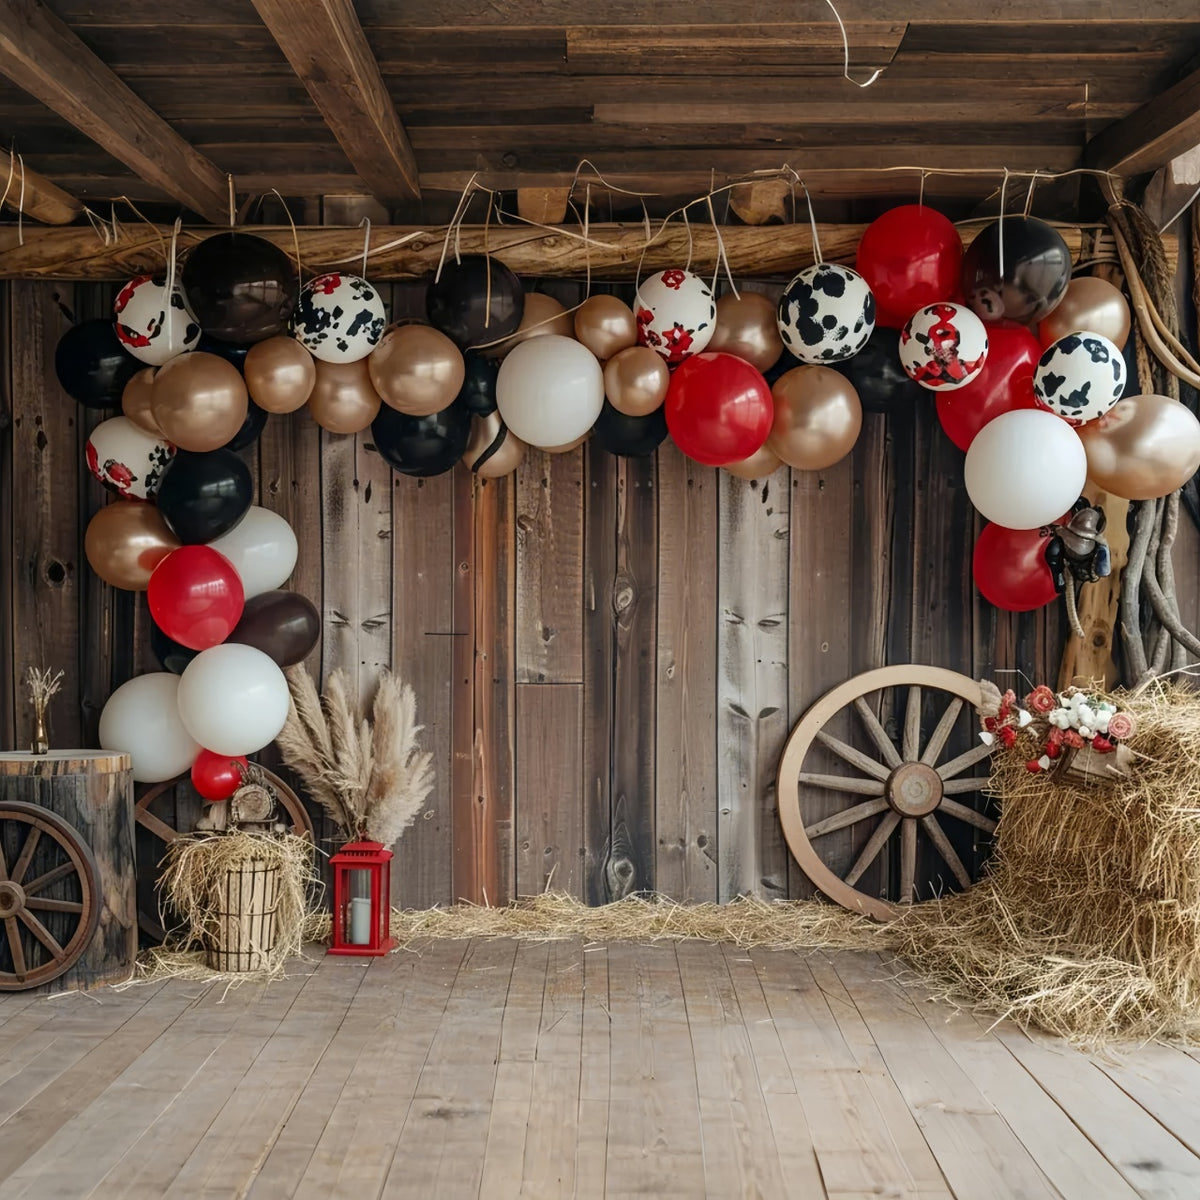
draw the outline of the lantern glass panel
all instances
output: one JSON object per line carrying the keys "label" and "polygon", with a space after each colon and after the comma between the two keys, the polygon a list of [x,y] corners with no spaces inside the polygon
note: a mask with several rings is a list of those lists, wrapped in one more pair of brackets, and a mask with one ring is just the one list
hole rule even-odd
{"label": "lantern glass panel", "polygon": [[348,943],[352,945],[369,945],[372,940],[371,889],[371,869],[352,869],[347,871],[348,881],[348,918],[345,925]]}

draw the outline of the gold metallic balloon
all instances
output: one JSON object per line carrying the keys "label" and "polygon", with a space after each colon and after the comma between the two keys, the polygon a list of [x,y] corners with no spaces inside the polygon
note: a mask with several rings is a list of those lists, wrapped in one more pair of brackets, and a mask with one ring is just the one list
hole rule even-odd
{"label": "gold metallic balloon", "polygon": [[558,300],[544,293],[526,292],[523,315],[517,330],[501,344],[487,349],[485,353],[494,357],[502,357],[521,342],[546,334],[554,334],[575,339],[575,332],[572,317]]}
{"label": "gold metallic balloon", "polygon": [[1200,467],[1200,423],[1186,406],[1170,398],[1151,394],[1122,399],[1105,415],[1076,429],[1084,445],[1090,479],[1109,494],[1129,500],[1146,500],[1166,496],[1187,482]]}
{"label": "gold metallic balloon", "polygon": [[493,412],[484,416],[473,416],[467,445],[462,458],[463,463],[481,478],[499,478],[510,474],[517,469],[524,456],[525,444],[505,427],[497,412]]}
{"label": "gold metallic balloon", "polygon": [[315,385],[316,369],[313,355],[293,337],[275,336],[250,346],[243,365],[243,372],[250,398],[261,408],[270,413],[284,414],[298,410],[306,403]]}
{"label": "gold metallic balloon", "polygon": [[766,371],[778,361],[784,349],[778,326],[776,307],[767,297],[759,293],[746,291],[739,296],[729,293],[717,301],[715,331],[706,351],[721,351],[732,354],[749,362],[761,371]]}
{"label": "gold metallic balloon", "polygon": [[408,324],[388,331],[366,361],[372,386],[383,402],[400,412],[415,416],[431,415],[444,409],[452,403],[462,387],[465,375],[463,354],[449,337],[428,325]]}
{"label": "gold metallic balloon", "polygon": [[382,402],[371,384],[367,359],[350,363],[316,362],[316,383],[307,403],[308,408],[315,421],[325,430],[338,434],[354,434],[367,429],[378,414]]}
{"label": "gold metallic balloon", "polygon": [[161,438],[163,434],[153,416],[152,407],[153,386],[156,368],[146,367],[133,375],[124,388],[121,402],[123,414],[137,427],[157,438]]}
{"label": "gold metallic balloon", "polygon": [[594,295],[585,300],[574,314],[574,336],[602,362],[619,352],[637,344],[637,324],[632,309],[617,297],[609,295]]}
{"label": "gold metallic balloon", "polygon": [[670,380],[670,373],[665,358],[649,347],[633,346],[620,351],[609,359],[604,368],[605,393],[610,404],[621,413],[631,416],[645,416],[658,409],[665,399]]}
{"label": "gold metallic balloon", "polygon": [[784,373],[772,387],[775,409],[774,422],[766,444],[784,463],[800,469],[817,470],[831,466],[851,451],[862,426],[862,407],[856,391],[846,378],[830,368],[812,365],[794,368]]}
{"label": "gold metallic balloon", "polygon": [[765,478],[783,465],[779,457],[770,449],[769,445],[765,445],[748,458],[726,465],[722,468],[737,477],[748,480],[757,480]]}
{"label": "gold metallic balloon", "polygon": [[590,434],[590,430],[578,438],[566,444],[554,447],[540,447],[545,453],[554,454],[563,454],[568,453],[583,445],[587,440]]}
{"label": "gold metallic balloon", "polygon": [[248,397],[245,382],[235,366],[217,355],[193,350],[175,357],[158,369],[154,379],[152,398],[152,414],[164,437],[182,449],[195,452],[207,452],[224,446],[241,430],[248,414]]}
{"label": "gold metallic balloon", "polygon": [[1081,331],[1101,334],[1120,347],[1124,346],[1130,331],[1130,309],[1122,292],[1108,281],[1092,276],[1081,276],[1072,280],[1059,303],[1038,325],[1038,336],[1044,348],[1070,333]]}
{"label": "gold metallic balloon", "polygon": [[133,591],[146,591],[151,574],[160,561],[182,545],[166,525],[156,506],[147,502],[118,499],[98,511],[89,523],[85,535],[85,555],[93,571],[112,586]]}

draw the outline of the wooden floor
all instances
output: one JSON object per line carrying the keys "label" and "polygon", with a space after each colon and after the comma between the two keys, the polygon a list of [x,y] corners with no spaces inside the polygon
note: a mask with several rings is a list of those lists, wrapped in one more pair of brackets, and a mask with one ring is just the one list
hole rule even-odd
{"label": "wooden floor", "polygon": [[1200,1197],[1200,1058],[1154,1046],[1102,1061],[1006,1026],[992,1029],[896,983],[889,965],[870,955],[748,951],[702,943],[640,944],[437,942],[375,961],[318,959],[282,983],[233,989],[182,982],[54,998],[8,995],[0,998],[0,1200],[12,1197],[347,1197],[672,1197],[1077,1197]]}

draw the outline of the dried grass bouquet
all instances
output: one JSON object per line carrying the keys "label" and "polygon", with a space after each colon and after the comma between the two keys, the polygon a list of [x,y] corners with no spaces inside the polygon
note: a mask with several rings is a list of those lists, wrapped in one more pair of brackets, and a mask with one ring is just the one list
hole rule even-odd
{"label": "dried grass bouquet", "polygon": [[374,840],[390,848],[418,816],[433,786],[432,754],[417,750],[415,698],[412,688],[386,672],[377,686],[369,720],[349,694],[345,673],[335,669],[328,678],[323,698],[310,674],[302,665],[287,671],[291,698],[288,720],[277,740],[285,763],[300,776],[312,797],[350,839]]}

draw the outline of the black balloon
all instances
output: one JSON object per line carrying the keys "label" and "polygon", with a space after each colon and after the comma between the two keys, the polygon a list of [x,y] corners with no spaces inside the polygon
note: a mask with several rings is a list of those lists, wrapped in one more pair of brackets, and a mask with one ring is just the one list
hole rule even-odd
{"label": "black balloon", "polygon": [[500,362],[477,351],[468,351],[463,355],[465,368],[464,382],[457,398],[467,409],[470,415],[485,417],[496,410],[496,383]]}
{"label": "black balloon", "polygon": [[163,669],[177,675],[181,675],[188,665],[197,655],[199,651],[186,647],[167,636],[158,625],[151,621],[150,640],[151,650]]}
{"label": "black balloon", "polygon": [[249,467],[235,452],[224,448],[205,453],[178,451],[163,473],[157,497],[158,507],[167,525],[183,544],[205,544],[233,529],[244,517],[252,502],[253,486]]}
{"label": "black balloon", "polygon": [[431,324],[449,337],[462,349],[482,345],[510,335],[518,329],[524,310],[524,293],[519,279],[508,267],[494,258],[480,255],[467,255],[456,261],[448,259],[442,266],[439,279],[429,284],[426,293],[426,309]]}
{"label": "black balloon", "polygon": [[253,343],[286,332],[300,289],[295,268],[287,253],[264,239],[244,233],[221,233],[208,238],[190,251],[183,268],[182,283],[189,302],[204,332],[214,339],[241,345]]}
{"label": "black balloon", "polygon": [[668,433],[664,407],[659,408],[644,416],[631,416],[618,411],[606,400],[592,431],[592,438],[605,450],[615,455],[629,457],[641,457],[650,455],[665,439]]}
{"label": "black balloon", "polygon": [[1033,217],[1006,216],[983,229],[967,249],[963,262],[963,290],[967,303],[982,320],[995,322],[1005,317],[1027,325],[1039,321],[1059,303],[1071,279],[1071,255],[1064,239],[1052,226]]}
{"label": "black balloon", "polygon": [[226,444],[226,448],[236,452],[246,449],[257,441],[265,426],[269,414],[251,400],[248,404],[247,417],[238,433]]}
{"label": "black balloon", "polygon": [[315,606],[304,596],[289,591],[274,590],[257,595],[246,601],[242,618],[226,641],[253,646],[265,653],[281,667],[289,667],[304,660],[315,646],[320,633],[321,621]]}
{"label": "black balloon", "polygon": [[55,368],[59,383],[68,394],[86,407],[99,409],[119,407],[125,385],[143,365],[123,348],[116,334],[114,322],[106,317],[75,324],[60,339],[55,350]]}
{"label": "black balloon", "polygon": [[926,390],[908,376],[902,367],[899,355],[899,330],[877,325],[865,346],[851,358],[829,365],[847,378],[854,387],[865,411],[885,412],[898,406],[921,402],[927,394]]}
{"label": "black balloon", "polygon": [[425,477],[441,474],[451,469],[465,451],[470,428],[470,415],[464,405],[457,400],[446,408],[429,416],[409,416],[384,405],[371,427],[374,446],[394,470],[412,476]]}
{"label": "black balloon", "polygon": [[229,342],[222,341],[203,333],[195,350],[215,355],[226,360],[236,367],[240,373],[243,372],[245,359],[250,349],[250,345],[239,345]]}

